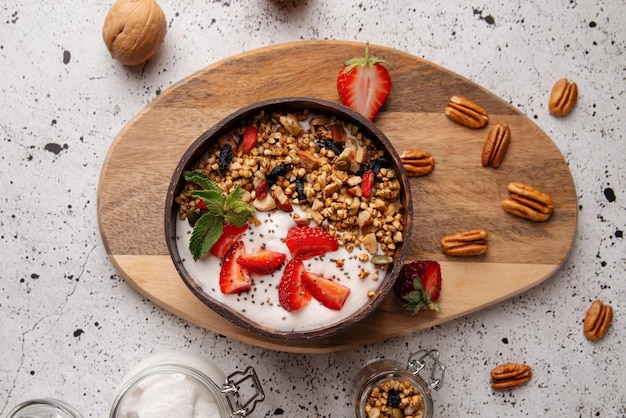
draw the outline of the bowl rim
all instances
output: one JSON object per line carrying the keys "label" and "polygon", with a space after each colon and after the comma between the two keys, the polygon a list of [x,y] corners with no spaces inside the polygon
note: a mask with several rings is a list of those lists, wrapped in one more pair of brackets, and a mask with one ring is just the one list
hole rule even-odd
{"label": "bowl rim", "polygon": [[[292,96],[268,99],[249,104],[231,113],[209,128],[191,143],[177,163],[168,187],[164,208],[165,236],[169,254],[180,277],[189,289],[201,302],[227,320],[249,332],[263,337],[281,340],[305,340],[330,336],[343,331],[372,314],[389,293],[405,259],[411,237],[413,216],[413,210],[409,180],[396,150],[382,131],[372,122],[357,112],[339,103],[312,97]],[[364,134],[385,150],[386,156],[390,158],[397,174],[401,179],[401,202],[405,211],[404,238],[402,245],[385,277],[369,301],[349,316],[331,324],[304,331],[282,331],[267,327],[232,309],[208,295],[189,274],[184,267],[176,243],[176,224],[178,212],[175,200],[185,183],[183,172],[191,168],[206,151],[211,144],[211,138],[216,138],[236,127],[241,120],[253,115],[262,110],[278,110],[286,108],[312,111],[338,116],[343,120],[357,125]]]}

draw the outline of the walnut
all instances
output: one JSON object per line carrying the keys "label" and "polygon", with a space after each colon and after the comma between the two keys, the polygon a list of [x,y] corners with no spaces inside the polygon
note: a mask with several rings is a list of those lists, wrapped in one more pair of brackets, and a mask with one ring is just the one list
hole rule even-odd
{"label": "walnut", "polygon": [[153,0],[117,0],[109,10],[104,22],[102,33],[105,44],[113,57],[126,65],[131,66],[142,64],[154,55],[160,47],[166,34],[166,19],[161,7]]}

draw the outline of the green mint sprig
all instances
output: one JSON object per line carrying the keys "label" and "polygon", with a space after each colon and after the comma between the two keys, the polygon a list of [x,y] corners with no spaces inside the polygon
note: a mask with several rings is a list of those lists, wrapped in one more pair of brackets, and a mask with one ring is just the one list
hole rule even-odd
{"label": "green mint sprig", "polygon": [[196,184],[203,189],[190,192],[192,196],[200,198],[205,204],[208,210],[197,220],[194,225],[189,243],[189,249],[195,261],[210,251],[223,233],[224,223],[231,223],[239,227],[247,223],[254,210],[249,204],[243,201],[243,190],[239,184],[235,189],[225,197],[220,188],[206,173],[199,171],[187,171],[183,173],[185,180]]}

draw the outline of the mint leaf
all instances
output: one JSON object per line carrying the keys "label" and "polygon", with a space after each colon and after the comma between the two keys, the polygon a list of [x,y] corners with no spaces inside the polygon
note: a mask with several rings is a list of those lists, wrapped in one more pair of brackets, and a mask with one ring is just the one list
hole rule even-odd
{"label": "mint leaf", "polygon": [[210,211],[200,217],[194,226],[189,243],[189,248],[195,262],[210,250],[220,237],[223,231],[224,218],[214,212]]}
{"label": "mint leaf", "polygon": [[225,200],[224,208],[227,213],[231,207],[239,202],[242,202],[243,195],[243,191],[240,184],[237,184],[236,188],[230,193],[228,195]]}
{"label": "mint leaf", "polygon": [[222,191],[218,184],[214,181],[205,173],[201,171],[197,170],[191,172],[186,170],[183,174],[186,181],[192,182],[196,184],[206,190],[211,190],[219,192],[221,197]]}
{"label": "mint leaf", "polygon": [[238,227],[240,227],[247,223],[251,213],[249,209],[245,209],[247,210],[241,212],[237,212],[231,211],[225,214],[224,215],[224,221],[235,225]]}
{"label": "mint leaf", "polygon": [[185,171],[184,176],[187,181],[192,182],[203,188],[203,190],[192,190],[191,195],[200,199],[205,203],[207,212],[200,217],[194,225],[189,243],[189,249],[195,261],[211,250],[222,234],[225,221],[240,227],[246,224],[254,210],[249,204],[243,201],[243,190],[239,184],[225,199],[221,188],[206,173],[199,171]]}
{"label": "mint leaf", "polygon": [[254,208],[242,200],[243,196],[243,191],[239,184],[226,198],[224,206],[224,217],[225,221],[234,224],[239,227],[243,226],[248,220],[254,211]]}
{"label": "mint leaf", "polygon": [[196,197],[200,197],[208,207],[209,202],[213,202],[219,205],[222,210],[224,206],[224,201],[223,196],[221,190],[195,190],[191,192],[192,196]]}

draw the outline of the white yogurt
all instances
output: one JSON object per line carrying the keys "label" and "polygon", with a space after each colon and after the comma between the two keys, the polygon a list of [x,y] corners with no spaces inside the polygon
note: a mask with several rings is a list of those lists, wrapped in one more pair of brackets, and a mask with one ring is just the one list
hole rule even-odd
{"label": "white yogurt", "polygon": [[155,375],[145,379],[129,394],[120,418],[150,418],[173,417],[187,418],[212,417],[220,418],[221,416],[217,405],[210,391],[196,380],[184,374],[175,373]]}
{"label": "white yogurt", "polygon": [[226,378],[225,374],[209,361],[194,355],[176,352],[169,352],[155,355],[141,362],[126,375],[121,384],[111,412],[111,418],[160,418],[164,417],[181,418],[220,418],[228,415],[224,412],[226,403],[219,391],[219,385],[225,384]]}
{"label": "white yogurt", "polygon": [[[210,254],[194,262],[189,249],[189,240],[192,229],[187,220],[177,220],[177,247],[185,268],[193,279],[209,297],[239,313],[255,323],[279,331],[308,331],[334,324],[349,316],[364,306],[369,300],[367,292],[377,290],[386,273],[376,269],[372,263],[358,260],[358,255],[367,251],[357,248],[351,253],[341,246],[338,250],[304,262],[306,270],[337,281],[351,289],[350,293],[342,309],[338,311],[328,309],[314,299],[305,307],[295,312],[286,311],[279,303],[277,287],[283,271],[284,266],[272,275],[251,275],[254,284],[250,292],[238,294],[222,294],[219,285],[219,275],[221,260]],[[290,213],[277,210],[272,212],[258,212],[254,215],[262,222],[260,226],[249,225],[248,229],[242,238],[246,252],[250,253],[264,246],[268,249],[284,253],[290,260],[290,253],[284,241],[290,228],[296,225]],[[357,275],[364,267],[372,273],[378,270],[379,280],[373,280],[371,275],[362,279]],[[344,260],[343,268],[339,268],[334,260]]]}

